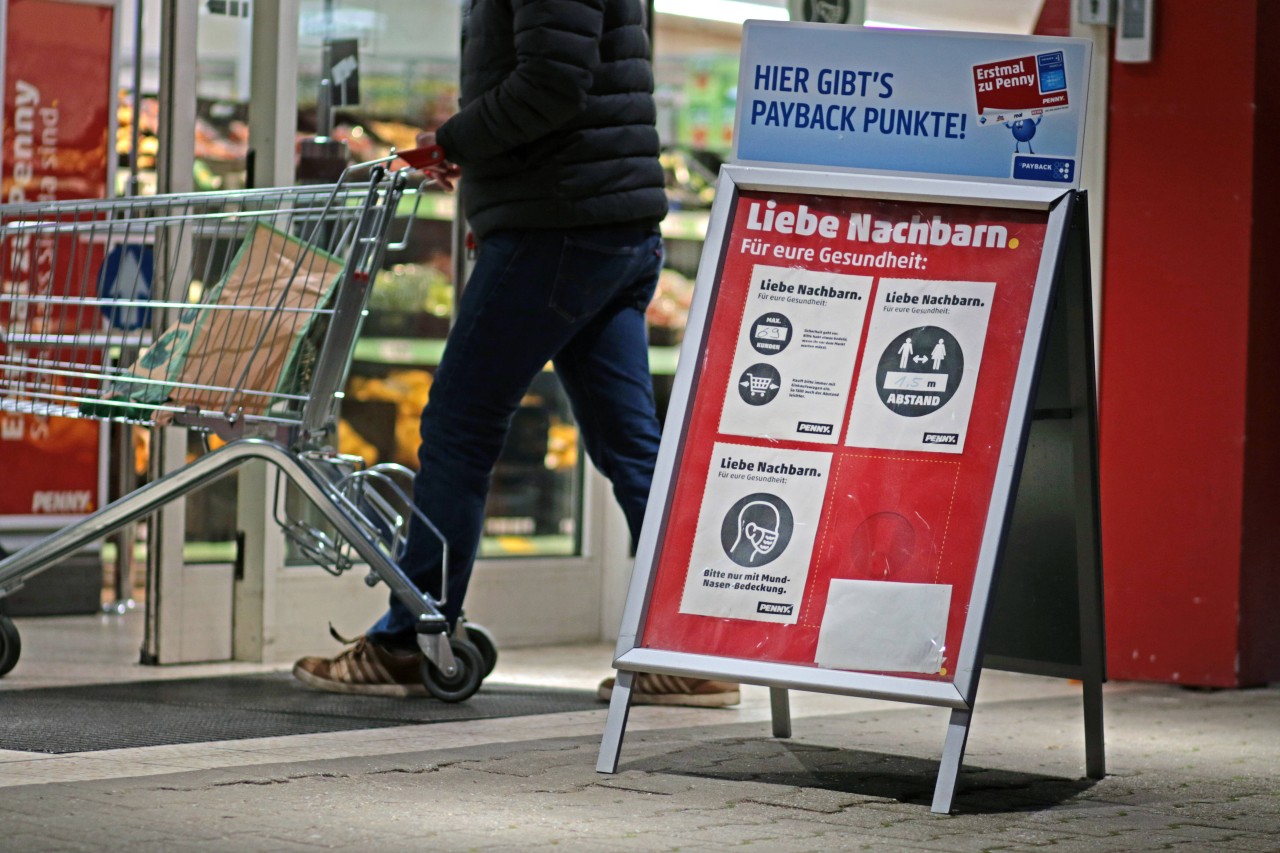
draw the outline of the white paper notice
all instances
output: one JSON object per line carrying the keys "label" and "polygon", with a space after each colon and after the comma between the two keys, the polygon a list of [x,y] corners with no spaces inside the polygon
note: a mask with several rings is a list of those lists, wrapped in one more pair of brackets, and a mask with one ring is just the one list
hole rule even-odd
{"label": "white paper notice", "polygon": [[754,268],[739,334],[730,381],[719,427],[722,434],[768,437],[835,444],[839,439],[873,278],[790,268],[758,265]]}
{"label": "white paper notice", "polygon": [[846,443],[855,447],[962,453],[983,351],[995,284],[990,282],[947,282],[881,279],[870,323]]}
{"label": "white paper notice", "polygon": [[795,624],[807,579],[812,552],[824,500],[831,456],[826,452],[771,449],[716,443],[698,520],[680,611],[689,614]]}
{"label": "white paper notice", "polygon": [[937,673],[942,665],[951,593],[951,585],[839,579],[832,579],[819,634],[815,662],[823,668],[861,671]]}

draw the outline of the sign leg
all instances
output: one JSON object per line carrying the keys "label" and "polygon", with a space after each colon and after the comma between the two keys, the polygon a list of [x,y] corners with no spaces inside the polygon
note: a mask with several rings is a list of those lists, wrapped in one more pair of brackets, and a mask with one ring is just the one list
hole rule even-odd
{"label": "sign leg", "polygon": [[1091,779],[1102,779],[1106,776],[1105,748],[1103,724],[1102,684],[1100,678],[1086,678],[1083,683],[1086,766],[1086,776]]}
{"label": "sign leg", "polygon": [[790,738],[792,734],[791,718],[789,706],[789,696],[787,688],[770,687],[770,694],[772,721],[773,736],[779,738]]}
{"label": "sign leg", "polygon": [[1100,501],[1097,396],[1095,373],[1092,291],[1089,273],[1087,203],[1081,194],[1069,239],[1074,250],[1068,255],[1068,291],[1063,296],[1069,333],[1070,387],[1072,410],[1079,413],[1073,420],[1073,443],[1076,531],[1083,695],[1087,777],[1100,780],[1105,774],[1102,691],[1106,665],[1103,610]]}
{"label": "sign leg", "polygon": [[616,772],[630,707],[631,694],[635,673],[625,670],[617,670],[596,768],[597,772],[611,774]]}
{"label": "sign leg", "polygon": [[951,712],[931,808],[932,812],[942,814],[950,813],[957,780],[967,741],[971,719],[971,710],[956,709]]}

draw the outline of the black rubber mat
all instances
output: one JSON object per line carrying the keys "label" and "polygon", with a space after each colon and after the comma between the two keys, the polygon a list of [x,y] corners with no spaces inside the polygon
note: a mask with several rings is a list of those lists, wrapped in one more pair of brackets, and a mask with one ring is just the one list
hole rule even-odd
{"label": "black rubber mat", "polygon": [[520,716],[606,708],[588,691],[488,684],[464,703],[445,703],[425,697],[397,698],[350,696],[318,692],[300,685],[287,672],[249,675],[7,691],[0,686],[0,749],[56,754],[150,746],[193,743]]}

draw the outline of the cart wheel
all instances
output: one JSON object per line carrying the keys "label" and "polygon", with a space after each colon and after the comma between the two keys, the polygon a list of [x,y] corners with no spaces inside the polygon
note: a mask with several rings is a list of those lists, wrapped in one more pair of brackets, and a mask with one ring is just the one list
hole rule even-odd
{"label": "cart wheel", "polygon": [[459,702],[467,699],[477,691],[482,681],[484,662],[480,652],[472,643],[455,637],[450,639],[450,643],[457,667],[455,674],[447,678],[431,661],[424,657],[420,665],[423,684],[431,695],[444,702]]}
{"label": "cart wheel", "polygon": [[463,623],[464,638],[478,649],[483,662],[483,673],[482,678],[487,678],[495,668],[498,658],[498,652],[493,635],[485,627],[472,623]]}
{"label": "cart wheel", "polygon": [[0,616],[0,678],[12,670],[18,661],[21,653],[21,643],[19,631],[11,619],[6,616]]}

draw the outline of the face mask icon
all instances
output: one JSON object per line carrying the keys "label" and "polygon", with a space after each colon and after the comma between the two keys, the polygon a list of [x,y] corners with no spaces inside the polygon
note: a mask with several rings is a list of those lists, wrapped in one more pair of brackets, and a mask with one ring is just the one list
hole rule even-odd
{"label": "face mask icon", "polygon": [[780,496],[766,492],[756,492],[742,497],[725,510],[720,522],[719,541],[725,555],[734,563],[744,568],[751,568],[763,566],[779,558],[786,552],[795,529],[795,520],[791,509]]}
{"label": "face mask icon", "polygon": [[740,544],[745,540],[750,545],[752,550],[747,562],[754,562],[758,556],[767,556],[774,548],[778,542],[781,519],[777,508],[772,503],[757,500],[747,504],[738,512],[738,535],[731,550],[736,553]]}

